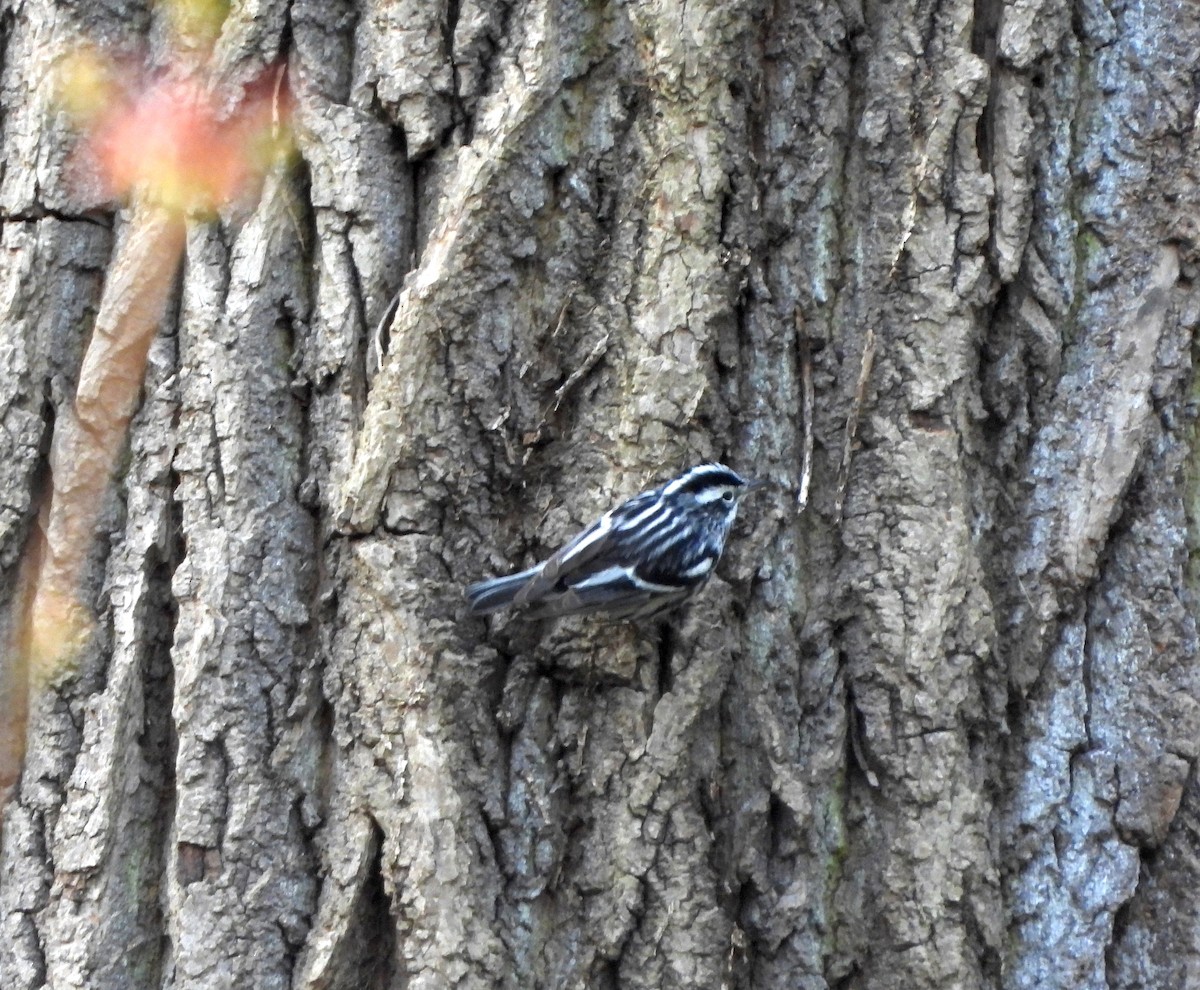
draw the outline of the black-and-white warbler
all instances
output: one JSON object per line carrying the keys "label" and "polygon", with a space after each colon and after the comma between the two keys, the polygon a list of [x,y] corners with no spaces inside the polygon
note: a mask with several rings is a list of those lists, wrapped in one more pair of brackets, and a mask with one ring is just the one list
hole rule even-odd
{"label": "black-and-white warbler", "polygon": [[525,571],[473,584],[465,590],[472,614],[487,614],[511,605],[529,607],[527,617],[538,618],[604,612],[617,619],[647,618],[677,606],[705,586],[722,554],[742,496],[761,486],[762,482],[749,483],[732,470],[720,464],[704,464],[692,468],[659,487],[636,496],[604,514],[546,560]]}

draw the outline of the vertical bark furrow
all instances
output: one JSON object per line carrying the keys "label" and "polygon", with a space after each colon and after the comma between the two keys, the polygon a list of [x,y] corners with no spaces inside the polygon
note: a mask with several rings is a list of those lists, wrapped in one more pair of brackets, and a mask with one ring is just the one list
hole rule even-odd
{"label": "vertical bark furrow", "polygon": [[836,790],[821,796],[846,818],[841,847],[830,851],[840,880],[832,898],[837,947],[828,964],[831,975],[853,977],[848,985],[982,986],[984,959],[1001,945],[998,872],[990,839],[991,797],[985,785],[987,758],[972,743],[982,720],[980,686],[992,642],[992,603],[979,586],[982,572],[976,533],[974,466],[961,438],[973,431],[978,401],[974,377],[979,341],[977,310],[995,289],[986,254],[994,181],[984,171],[976,138],[988,92],[988,66],[970,49],[974,8],[959,3],[881,10],[853,45],[860,54],[860,108],[846,170],[855,180],[842,199],[844,228],[851,232],[848,284],[833,308],[834,325],[853,335],[840,347],[842,382],[855,382],[862,328],[873,328],[879,340],[850,478],[831,600],[823,605],[840,625],[832,644],[842,658],[852,717],[847,756],[865,772],[848,776],[843,811]]}
{"label": "vertical bark furrow", "polygon": [[305,938],[315,892],[303,799],[315,786],[311,756],[291,743],[311,718],[314,699],[305,692],[312,655],[306,632],[315,573],[313,521],[297,500],[301,476],[301,412],[292,393],[292,319],[305,319],[295,227],[286,189],[272,179],[254,216],[224,244],[214,228],[195,230],[189,240],[181,323],[179,448],[175,458],[186,551],[172,582],[180,613],[175,633],[176,802],[166,889],[170,937],[169,978],[175,986],[290,986],[293,957]]}
{"label": "vertical bark furrow", "polygon": [[[1189,876],[1185,819],[1176,825],[1177,810],[1188,803],[1196,726],[1195,624],[1184,599],[1184,512],[1178,480],[1190,438],[1176,414],[1190,369],[1193,291],[1180,272],[1195,261],[1170,242],[1189,239],[1191,223],[1181,220],[1176,198],[1200,199],[1185,162],[1194,160],[1195,138],[1174,139],[1194,131],[1195,82],[1186,82],[1188,55],[1200,29],[1168,10],[1092,12],[1081,20],[1049,101],[1066,100],[1077,123],[1069,158],[1051,141],[1044,152],[1042,174],[1074,203],[1070,227],[1048,209],[1035,222],[1033,243],[1042,247],[1029,265],[1032,294],[1053,314],[1056,296],[1072,304],[1049,363],[1062,376],[1032,409],[1032,434],[1013,556],[1019,588],[1013,588],[1003,655],[1025,701],[1012,725],[1017,758],[1004,827],[1014,835],[1008,892],[1015,924],[1006,984],[1015,987],[1090,987],[1172,985],[1196,956],[1187,927],[1171,929],[1172,950],[1145,913],[1171,886]],[[1162,96],[1148,117],[1137,111],[1145,80],[1151,80]],[[1177,860],[1184,873],[1169,879],[1146,863]],[[1035,326],[1046,327],[1034,303],[1024,302]],[[1172,189],[1159,180],[1165,173],[1185,177]],[[1057,291],[1044,289],[1049,273],[1060,282]],[[1165,842],[1171,851],[1146,857]]]}
{"label": "vertical bark furrow", "polygon": [[123,990],[149,986],[161,980],[161,940],[144,936],[163,925],[160,885],[167,839],[171,745],[169,652],[173,618],[168,592],[173,563],[171,441],[178,406],[173,384],[176,367],[175,340],[168,336],[157,341],[150,359],[143,407],[131,425],[130,472],[125,478],[124,527],[114,540],[106,566],[108,668],[102,689],[88,698],[84,711],[82,740],[48,852],[55,869],[55,882],[43,921],[48,983],[57,986],[103,986]]}

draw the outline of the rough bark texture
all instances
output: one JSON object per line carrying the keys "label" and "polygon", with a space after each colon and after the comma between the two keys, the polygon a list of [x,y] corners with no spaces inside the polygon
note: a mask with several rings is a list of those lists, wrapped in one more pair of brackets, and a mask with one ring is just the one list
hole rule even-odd
{"label": "rough bark texture", "polygon": [[[15,647],[2,657],[0,983],[4,988],[289,988],[1150,988],[1200,986],[1200,691],[1196,607],[1200,467],[1192,361],[1200,216],[1200,6],[1044,0],[852,2],[489,0],[264,0],[230,6],[210,71],[231,96],[282,60],[295,101],[299,156],[279,162],[250,208],[190,222],[176,297],[150,354],[143,391],[82,581],[97,629],[71,667],[37,678]],[[147,66],[166,64],[165,6],[10,1],[3,5],[0,383],[0,632],[16,643],[57,428],[72,415],[81,363],[129,216],[71,181],[73,131],[48,94],[57,63],[86,40]],[[701,601],[663,626],[531,625],[465,616],[462,584],[536,559],[616,500],[691,463],[716,458],[785,487],[748,505],[725,562]],[[839,469],[868,330],[877,340],[843,492]],[[816,439],[810,508],[794,508],[805,429]],[[814,355],[815,421],[803,423],[799,333]]]}

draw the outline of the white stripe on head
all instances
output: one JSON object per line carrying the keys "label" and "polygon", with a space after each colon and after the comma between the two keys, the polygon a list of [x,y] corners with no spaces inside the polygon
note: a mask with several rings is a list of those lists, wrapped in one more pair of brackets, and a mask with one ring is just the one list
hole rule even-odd
{"label": "white stripe on head", "polygon": [[717,463],[708,463],[699,465],[688,470],[665,486],[664,494],[673,494],[692,485],[699,480],[709,480],[714,484],[724,484],[731,488],[738,488],[745,484],[744,480],[727,466]]}

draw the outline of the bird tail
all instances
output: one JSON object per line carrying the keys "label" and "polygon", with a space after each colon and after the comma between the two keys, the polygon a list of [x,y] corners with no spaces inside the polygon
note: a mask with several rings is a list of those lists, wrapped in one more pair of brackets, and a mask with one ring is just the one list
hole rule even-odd
{"label": "bird tail", "polygon": [[469,586],[466,590],[470,613],[477,615],[483,615],[491,613],[510,605],[521,590],[539,571],[541,567],[535,567],[524,571],[510,575],[482,581]]}

